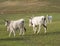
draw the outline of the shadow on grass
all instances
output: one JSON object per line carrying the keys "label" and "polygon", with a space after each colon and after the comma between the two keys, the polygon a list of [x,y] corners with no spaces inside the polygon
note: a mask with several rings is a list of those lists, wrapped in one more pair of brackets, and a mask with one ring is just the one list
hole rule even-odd
{"label": "shadow on grass", "polygon": [[23,41],[28,40],[30,39],[24,36],[19,36],[21,37],[11,37],[13,38],[9,37],[5,38],[0,38],[0,41],[21,41],[22,40]]}
{"label": "shadow on grass", "polygon": [[5,38],[0,38],[0,41],[25,41],[29,40],[30,42],[31,38],[39,37],[42,36],[42,37],[52,35],[60,35],[60,32],[47,32],[46,34],[44,33],[39,33],[38,35],[36,34],[30,34],[18,37],[12,37],[14,38],[9,37]]}
{"label": "shadow on grass", "polygon": [[38,34],[42,36],[45,35],[59,35],[60,33],[60,32],[48,32],[45,34],[46,33]]}
{"label": "shadow on grass", "polygon": [[0,41],[25,41],[29,40],[30,41],[33,36],[33,38],[37,35],[31,34],[29,34],[27,35],[22,36],[18,37],[20,36],[16,37],[12,37],[0,38]]}

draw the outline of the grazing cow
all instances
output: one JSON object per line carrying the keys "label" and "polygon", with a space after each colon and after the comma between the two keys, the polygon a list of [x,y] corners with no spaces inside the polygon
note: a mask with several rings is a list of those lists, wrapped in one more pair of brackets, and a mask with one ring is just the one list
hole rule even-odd
{"label": "grazing cow", "polygon": [[48,16],[47,14],[47,23],[51,23],[52,21],[52,16]]}
{"label": "grazing cow", "polygon": [[[35,17],[31,17],[29,20],[29,26],[32,26],[33,27],[34,35],[35,33],[39,34],[42,24],[45,30],[45,34],[47,29],[46,22],[46,17],[44,16],[37,16]],[[37,24],[38,26],[38,32],[37,29]]]}
{"label": "grazing cow", "polygon": [[15,21],[10,21],[6,20],[5,23],[6,28],[7,26],[7,31],[11,32],[9,34],[9,38],[11,34],[13,31],[14,37],[15,35],[15,30],[19,29],[20,32],[19,35],[24,35],[24,31],[26,31],[26,29],[24,25],[24,19],[20,19]]}

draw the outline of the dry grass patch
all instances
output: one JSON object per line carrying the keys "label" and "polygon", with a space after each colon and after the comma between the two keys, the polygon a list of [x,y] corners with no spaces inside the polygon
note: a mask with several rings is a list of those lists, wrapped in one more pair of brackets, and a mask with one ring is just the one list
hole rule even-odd
{"label": "dry grass patch", "polygon": [[1,6],[0,7],[12,6],[45,6],[49,4],[50,3],[43,1],[45,2],[41,2],[35,1],[33,2],[29,1],[31,2],[27,1],[29,2],[25,1],[27,2],[21,1],[7,1],[0,3]]}

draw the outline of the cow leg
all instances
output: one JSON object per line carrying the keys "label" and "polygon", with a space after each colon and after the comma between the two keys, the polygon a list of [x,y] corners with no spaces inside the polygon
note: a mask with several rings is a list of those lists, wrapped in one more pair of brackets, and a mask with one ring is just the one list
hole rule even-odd
{"label": "cow leg", "polygon": [[40,23],[39,25],[37,34],[39,34],[41,27]]}
{"label": "cow leg", "polygon": [[24,35],[24,28],[20,29],[20,31],[19,35]]}
{"label": "cow leg", "polygon": [[46,32],[46,28],[44,26],[45,34]]}
{"label": "cow leg", "polygon": [[19,31],[20,29],[19,35],[23,34],[22,33],[22,29],[20,27]]}
{"label": "cow leg", "polygon": [[43,24],[43,26],[46,34],[47,26]]}
{"label": "cow leg", "polygon": [[50,19],[50,24],[52,21],[52,19]]}
{"label": "cow leg", "polygon": [[15,36],[15,31],[13,30],[14,38]]}
{"label": "cow leg", "polygon": [[11,36],[12,30],[11,30],[9,34],[9,38]]}
{"label": "cow leg", "polygon": [[22,35],[24,35],[24,30],[23,33]]}
{"label": "cow leg", "polygon": [[25,31],[23,27],[22,29],[22,34],[23,36]]}
{"label": "cow leg", "polygon": [[35,35],[37,28],[37,27],[34,26],[33,29]]}

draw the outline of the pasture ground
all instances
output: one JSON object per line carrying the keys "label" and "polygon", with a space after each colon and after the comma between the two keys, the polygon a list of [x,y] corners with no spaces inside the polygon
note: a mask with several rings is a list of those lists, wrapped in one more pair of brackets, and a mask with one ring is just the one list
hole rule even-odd
{"label": "pasture ground", "polygon": [[[38,13],[34,14],[6,14],[0,15],[0,46],[60,46],[60,13]],[[31,17],[33,15],[38,16],[43,15],[47,15],[48,14],[53,16],[53,22],[52,23],[47,25],[48,29],[47,27],[47,34],[44,34],[44,31],[43,26],[40,33],[38,34],[40,35],[35,34],[34,36],[33,33],[32,27],[29,27],[28,25],[28,21],[29,17]],[[16,38],[15,36],[14,38],[12,33],[11,37],[8,37],[9,32],[6,31],[6,27],[4,25],[4,19],[13,20],[21,19],[22,18],[26,19],[25,20],[25,25],[27,29],[27,30],[24,36],[19,36],[19,32],[17,29],[16,34]]]}
{"label": "pasture ground", "polygon": [[60,0],[0,0],[0,13],[38,13],[43,12],[41,13],[45,12],[43,13],[47,12],[50,13],[51,12],[55,12],[59,13],[60,11]]}

